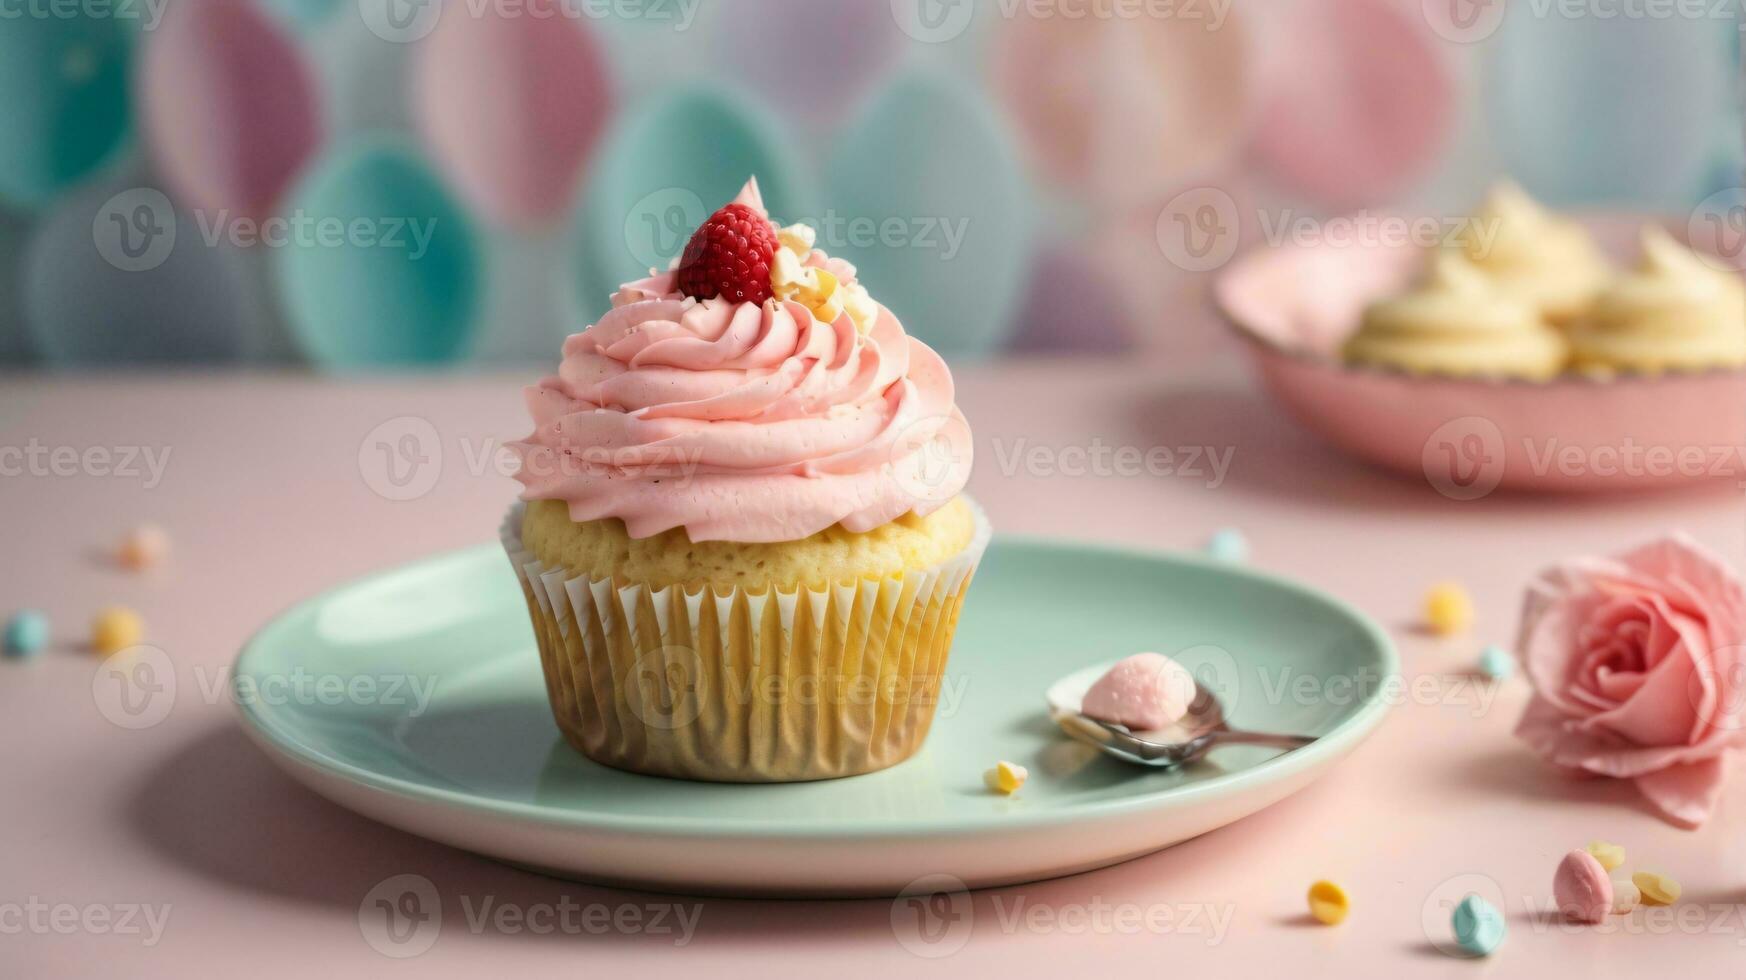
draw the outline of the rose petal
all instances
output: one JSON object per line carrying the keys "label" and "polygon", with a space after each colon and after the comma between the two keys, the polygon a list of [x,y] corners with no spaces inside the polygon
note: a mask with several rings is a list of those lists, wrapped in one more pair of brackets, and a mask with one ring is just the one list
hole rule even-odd
{"label": "rose petal", "polygon": [[1725,775],[1724,759],[1720,757],[1697,762],[1671,766],[1636,777],[1636,787],[1666,818],[1689,828],[1695,828],[1707,820],[1712,813],[1720,797]]}

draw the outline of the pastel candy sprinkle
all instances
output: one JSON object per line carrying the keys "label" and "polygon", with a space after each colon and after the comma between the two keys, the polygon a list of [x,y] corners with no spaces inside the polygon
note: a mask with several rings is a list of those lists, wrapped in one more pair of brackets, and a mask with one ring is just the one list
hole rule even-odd
{"label": "pastel candy sprinkle", "polygon": [[1594,856],[1604,869],[1610,872],[1622,866],[1626,860],[1626,853],[1623,846],[1600,840],[1590,841],[1586,848],[1589,853]]}
{"label": "pastel candy sprinkle", "polygon": [[101,610],[94,619],[92,626],[91,647],[93,651],[107,656],[140,643],[144,634],[143,622],[137,613],[125,607],[113,606]]}
{"label": "pastel candy sprinkle", "polygon": [[1218,560],[1234,563],[1244,563],[1248,561],[1250,553],[1249,543],[1241,531],[1234,528],[1224,528],[1215,532],[1208,541],[1206,549],[1209,556]]}
{"label": "pastel candy sprinkle", "polygon": [[11,617],[6,626],[4,638],[4,651],[7,658],[24,659],[37,655],[47,645],[49,633],[48,618],[37,610],[21,610]]}
{"label": "pastel candy sprinkle", "polygon": [[1439,635],[1449,635],[1465,631],[1471,626],[1474,618],[1474,610],[1472,601],[1465,589],[1456,582],[1444,582],[1433,586],[1424,596],[1423,611],[1425,625],[1432,632]]}
{"label": "pastel candy sprinkle", "polygon": [[1566,855],[1555,872],[1553,887],[1556,906],[1566,918],[1576,922],[1594,923],[1602,921],[1611,910],[1614,898],[1612,884],[1604,869],[1595,857],[1585,850],[1573,850]]}
{"label": "pastel candy sprinkle", "polygon": [[1682,886],[1674,879],[1662,873],[1646,871],[1640,871],[1632,874],[1632,881],[1639,890],[1642,902],[1647,905],[1671,905],[1679,899],[1682,893]]}
{"label": "pastel candy sprinkle", "polygon": [[1455,908],[1452,915],[1452,929],[1456,943],[1464,951],[1475,956],[1486,956],[1493,952],[1503,941],[1505,930],[1504,918],[1496,907],[1477,895],[1469,894]]}
{"label": "pastel candy sprinkle", "polygon": [[1014,793],[1028,780],[1028,768],[1003,760],[994,767],[984,772],[984,783],[993,791],[1009,795]]}
{"label": "pastel candy sprinkle", "polygon": [[1480,655],[1479,669],[1485,677],[1495,680],[1504,680],[1513,675],[1516,665],[1515,660],[1511,654],[1498,645],[1493,644],[1485,646]]}
{"label": "pastel candy sprinkle", "polygon": [[1635,883],[1629,880],[1613,880],[1614,897],[1611,909],[1611,914],[1627,914],[1634,910],[1641,900],[1640,890]]}
{"label": "pastel candy sprinkle", "polygon": [[1339,885],[1327,880],[1318,880],[1309,887],[1307,898],[1310,914],[1321,923],[1328,925],[1337,925],[1345,919],[1349,911],[1349,900],[1347,894]]}
{"label": "pastel candy sprinkle", "polygon": [[160,563],[167,557],[170,546],[169,536],[164,529],[154,524],[142,524],[130,530],[117,547],[116,556],[118,563],[125,568],[136,571],[147,569]]}

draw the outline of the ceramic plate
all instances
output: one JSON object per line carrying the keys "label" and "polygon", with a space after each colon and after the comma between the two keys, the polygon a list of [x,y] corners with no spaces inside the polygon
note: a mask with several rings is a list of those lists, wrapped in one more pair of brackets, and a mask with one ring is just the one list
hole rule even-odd
{"label": "ceramic plate", "polygon": [[[1398,670],[1390,640],[1370,619],[1331,598],[1279,579],[1194,559],[998,538],[981,565],[963,613],[933,731],[918,756],[887,771],[836,781],[780,785],[705,784],[633,775],[593,764],[563,743],[549,715],[539,662],[520,589],[496,546],[455,553],[358,581],[296,607],[265,627],[243,651],[234,672],[245,729],[290,774],[341,805],[416,834],[555,875],[669,891],[800,896],[894,895],[925,876],[946,875],[974,887],[1022,882],[1106,866],[1171,845],[1254,813],[1302,787],[1357,745],[1384,717],[1381,685]],[[1176,773],[1136,768],[1066,740],[1048,719],[1042,694],[1062,674],[1139,650],[1169,652],[1225,698],[1233,726],[1321,735],[1313,745],[1291,752],[1232,746]],[[1015,798],[985,790],[981,772],[1001,758],[1027,765],[1032,779]]]}

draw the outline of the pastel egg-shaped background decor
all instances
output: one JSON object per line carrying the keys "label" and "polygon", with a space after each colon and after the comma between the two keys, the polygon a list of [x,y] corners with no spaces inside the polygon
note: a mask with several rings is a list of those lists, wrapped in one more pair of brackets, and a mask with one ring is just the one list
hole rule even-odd
{"label": "pastel egg-shaped background decor", "polygon": [[25,325],[22,289],[25,276],[23,262],[29,237],[30,223],[26,216],[0,208],[0,364],[24,363],[33,359],[33,351]]}
{"label": "pastel egg-shaped background decor", "polygon": [[1268,36],[1265,92],[1254,132],[1256,158],[1269,174],[1317,206],[1338,210],[1391,201],[1426,174],[1452,137],[1459,97],[1451,60],[1465,50],[1436,36],[1417,5],[1384,0],[1296,0],[1280,6]]}
{"label": "pastel egg-shaped background decor", "polygon": [[284,244],[274,248],[277,286],[302,348],[316,363],[347,369],[405,364],[434,364],[454,361],[463,354],[477,325],[481,272],[473,224],[421,157],[400,142],[383,139],[339,147],[318,163],[289,196],[287,214],[297,221]]}
{"label": "pastel egg-shaped background decor", "polygon": [[[902,50],[903,37],[886,2],[821,3],[816,0],[734,0],[731,16],[724,17],[714,35],[711,56],[716,63],[731,65],[742,82],[765,94],[779,112],[791,115],[808,126],[824,126],[860,101]],[[745,57],[748,51],[780,53],[766,57]]]}
{"label": "pastel egg-shaped background decor", "polygon": [[[1558,204],[1607,204],[1634,200],[1676,205],[1686,201],[1711,160],[1716,124],[1736,105],[1733,86],[1739,84],[1728,34],[1738,34],[1739,22],[1707,17],[1555,18],[1533,16],[1531,10],[1511,8],[1488,51],[1491,61],[1486,90],[1488,118],[1504,160],[1526,189]],[[1739,141],[1738,114],[1733,137]]]}
{"label": "pastel egg-shaped background decor", "polygon": [[23,208],[41,207],[112,159],[127,142],[132,128],[128,85],[133,56],[134,32],[123,20],[70,8],[65,16],[27,15],[5,17],[0,34],[0,204]]}
{"label": "pastel egg-shaped background decor", "polygon": [[142,58],[140,84],[145,124],[154,161],[185,202],[196,209],[260,218],[270,213],[279,196],[315,152],[321,139],[315,84],[302,54],[289,33],[252,0],[183,0],[166,9],[163,23],[148,35]]}
{"label": "pastel egg-shaped background decor", "polygon": [[994,83],[1024,138],[1030,155],[1051,178],[1097,203],[1118,205],[1152,197],[1189,174],[1208,171],[1233,157],[1245,142],[1256,96],[1252,44],[1239,9],[1205,5],[1193,17],[1116,19],[1012,18],[994,33]]}
{"label": "pastel egg-shaped background decor", "polygon": [[946,354],[985,355],[998,349],[1012,332],[1032,233],[1032,200],[1010,134],[983,97],[948,72],[913,69],[895,79],[835,140],[825,194],[836,219],[820,229],[820,245],[854,263],[873,295],[898,315],[910,332]]}
{"label": "pastel egg-shaped background decor", "polygon": [[[1209,309],[1210,284],[1236,254],[1385,210],[1458,221],[1496,179],[1510,175],[1552,206],[1647,211],[1732,236],[1743,167],[1739,13],[1728,3],[1689,17],[1562,3],[1441,4],[1427,0],[1282,0],[1252,4],[758,0],[173,0],[138,4],[24,5],[22,17],[0,16],[0,365],[112,363],[121,351],[96,311],[186,305],[185,328],[155,322],[138,329],[139,357],[313,365],[329,371],[550,359],[562,338],[595,320],[619,284],[670,265],[696,226],[755,174],[778,221],[808,220],[915,333],[955,357],[1164,355],[1182,363],[1230,355],[1228,333]],[[112,262],[92,270],[68,209],[96,210],[129,189],[161,194],[142,212],[135,201],[105,233],[142,242],[159,210],[174,218],[179,244],[161,268],[121,276]],[[370,228],[395,217],[432,219],[419,259],[345,236],[328,247],[297,239],[314,210]],[[143,292],[195,281],[198,267],[217,285],[166,299]],[[88,297],[74,296],[78,270],[93,273]],[[1218,228],[1182,225],[1218,212]]]}
{"label": "pastel egg-shaped background decor", "polygon": [[578,298],[584,312],[599,313],[619,284],[646,276],[650,267],[663,269],[680,254],[692,231],[711,213],[732,200],[749,177],[757,177],[768,210],[778,219],[789,220],[811,213],[811,196],[796,157],[796,141],[775,116],[761,110],[742,96],[714,87],[687,87],[668,92],[626,117],[601,148],[579,227],[580,280]]}
{"label": "pastel egg-shaped background decor", "polygon": [[24,313],[34,348],[48,364],[58,366],[227,362],[241,357],[249,324],[248,300],[233,254],[208,244],[194,215],[174,207],[166,193],[148,185],[108,183],[83,190],[60,202],[37,227],[22,260]]}
{"label": "pastel egg-shaped background decor", "polygon": [[584,160],[603,130],[611,110],[611,81],[599,44],[584,20],[559,16],[560,0],[528,0],[524,15],[512,16],[502,8],[486,7],[481,17],[448,16],[418,45],[413,86],[419,127],[441,170],[471,208],[494,222],[525,227],[555,222],[565,213]]}

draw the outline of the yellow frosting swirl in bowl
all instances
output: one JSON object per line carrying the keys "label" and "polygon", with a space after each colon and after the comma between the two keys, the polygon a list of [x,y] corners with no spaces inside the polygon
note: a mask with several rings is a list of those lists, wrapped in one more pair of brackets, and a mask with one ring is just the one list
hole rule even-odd
{"label": "yellow frosting swirl in bowl", "polygon": [[1667,371],[1746,366],[1746,288],[1737,276],[1718,270],[1675,240],[1661,227],[1649,226],[1642,231],[1642,258],[1636,270],[1616,280],[1596,300],[1591,312],[1573,327],[1571,337],[1576,368],[1591,371],[1619,370],[1653,374]]}
{"label": "yellow frosting swirl in bowl", "polygon": [[1513,182],[1495,184],[1458,239],[1467,258],[1506,294],[1527,302],[1554,324],[1564,324],[1584,313],[1611,273],[1607,260],[1579,222],[1550,213]]}
{"label": "yellow frosting swirl in bowl", "polygon": [[1431,251],[1427,276],[1413,291],[1370,304],[1365,310],[1359,330],[1344,346],[1343,355],[1349,362],[1396,368],[1416,374],[1510,377],[1544,379],[1559,372],[1567,359],[1567,343],[1559,332],[1548,326],[1528,302],[1503,292],[1456,248]]}

